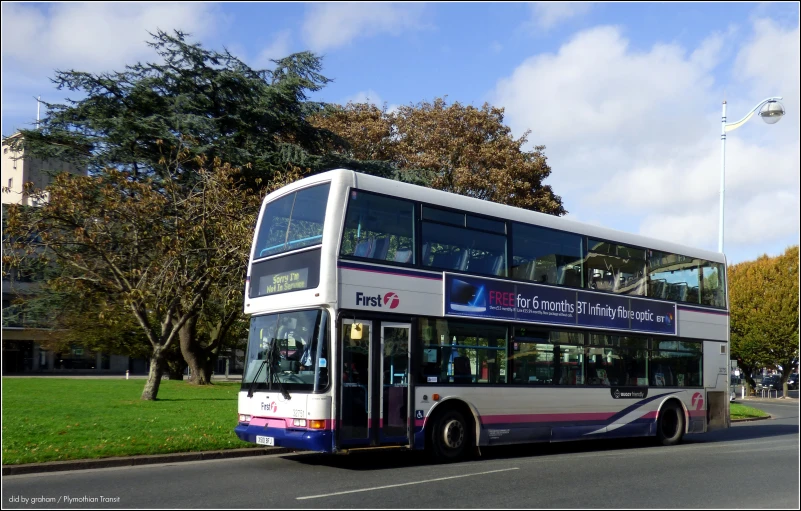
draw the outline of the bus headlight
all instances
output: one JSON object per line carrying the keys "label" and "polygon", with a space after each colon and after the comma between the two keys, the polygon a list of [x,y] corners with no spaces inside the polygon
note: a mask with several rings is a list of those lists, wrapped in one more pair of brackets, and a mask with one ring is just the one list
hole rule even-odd
{"label": "bus headlight", "polygon": [[306,425],[306,420],[304,419],[293,419],[293,426],[300,427],[305,427]]}
{"label": "bus headlight", "polygon": [[239,414],[239,422],[244,423],[249,423],[251,419],[251,415],[243,414]]}

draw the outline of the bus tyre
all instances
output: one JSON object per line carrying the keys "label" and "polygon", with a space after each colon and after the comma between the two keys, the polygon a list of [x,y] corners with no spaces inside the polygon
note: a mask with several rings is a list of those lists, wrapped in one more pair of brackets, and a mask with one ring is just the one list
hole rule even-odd
{"label": "bus tyre", "polygon": [[681,441],[685,428],[685,415],[681,406],[674,402],[669,402],[663,406],[659,413],[659,417],[657,423],[657,439],[660,444],[665,446],[669,446],[677,444]]}
{"label": "bus tyre", "polygon": [[470,431],[468,423],[462,413],[455,409],[448,409],[436,417],[430,432],[430,452],[434,459],[441,462],[447,462],[456,461],[466,457],[468,453],[472,451],[471,441],[473,436]]}

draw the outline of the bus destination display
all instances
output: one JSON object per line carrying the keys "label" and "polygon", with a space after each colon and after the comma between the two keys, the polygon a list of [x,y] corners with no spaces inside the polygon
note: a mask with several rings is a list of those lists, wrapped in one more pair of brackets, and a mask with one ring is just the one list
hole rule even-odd
{"label": "bus destination display", "polygon": [[261,276],[259,280],[259,296],[304,289],[309,288],[308,275],[308,267],[274,274]]}

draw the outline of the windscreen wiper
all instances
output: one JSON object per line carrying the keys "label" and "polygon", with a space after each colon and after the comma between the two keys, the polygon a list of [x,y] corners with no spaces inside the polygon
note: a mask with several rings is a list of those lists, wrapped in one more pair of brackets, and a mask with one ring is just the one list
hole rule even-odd
{"label": "windscreen wiper", "polygon": [[280,350],[277,339],[274,339],[267,356],[266,360],[269,361],[268,389],[272,391],[272,383],[274,379],[278,386],[283,398],[290,401],[291,397],[285,388],[278,373],[275,369],[278,365],[281,356],[280,354]]}
{"label": "windscreen wiper", "polygon": [[255,385],[258,380],[258,377],[264,366],[268,361],[267,359],[263,359],[259,367],[256,374],[255,373],[254,378],[250,385],[247,396],[248,398],[252,398],[253,396],[253,390]]}
{"label": "windscreen wiper", "polygon": [[272,374],[276,381],[278,385],[278,387],[284,399],[288,400],[292,399],[289,393],[284,386],[282,382],[278,373],[273,371]]}

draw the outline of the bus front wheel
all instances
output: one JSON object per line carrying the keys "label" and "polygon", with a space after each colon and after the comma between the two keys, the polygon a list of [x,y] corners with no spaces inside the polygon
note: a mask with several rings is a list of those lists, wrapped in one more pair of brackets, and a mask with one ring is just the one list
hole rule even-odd
{"label": "bus front wheel", "polygon": [[430,431],[431,453],[436,460],[446,462],[455,461],[464,458],[470,452],[472,435],[469,429],[469,424],[461,412],[452,408],[438,415]]}
{"label": "bus front wheel", "polygon": [[657,439],[660,444],[665,446],[669,446],[677,444],[681,441],[685,428],[685,416],[682,408],[676,402],[668,402],[659,413],[659,417],[657,423]]}

